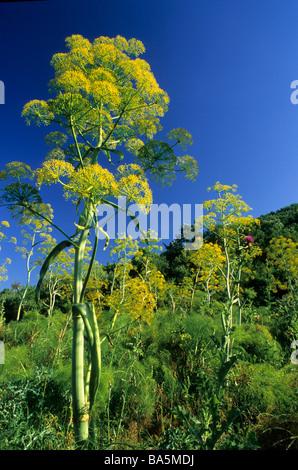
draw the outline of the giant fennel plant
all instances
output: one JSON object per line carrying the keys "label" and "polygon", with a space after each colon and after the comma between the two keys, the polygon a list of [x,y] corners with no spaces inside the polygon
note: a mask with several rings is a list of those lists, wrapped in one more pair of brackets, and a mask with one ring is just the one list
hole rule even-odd
{"label": "giant fennel plant", "polygon": [[[8,184],[2,189],[1,204],[7,206],[15,216],[31,213],[54,226],[66,238],[57,244],[44,261],[37,286],[37,296],[49,266],[63,249],[74,247],[73,294],[72,304],[73,322],[72,384],[74,430],[77,447],[83,447],[94,432],[92,409],[99,384],[101,371],[100,335],[94,305],[85,301],[85,292],[95,258],[99,239],[95,237],[89,267],[83,279],[83,267],[88,237],[97,224],[96,214],[98,205],[107,203],[117,210],[127,210],[127,207],[118,207],[118,196],[125,196],[127,204],[132,201],[140,205],[144,211],[148,211],[152,201],[152,194],[148,182],[147,175],[162,183],[171,184],[177,172],[184,172],[187,179],[194,180],[198,170],[196,161],[188,155],[176,155],[175,145],[182,147],[183,154],[187,146],[192,144],[191,134],[182,128],[168,132],[167,138],[170,143],[154,139],[155,134],[161,130],[160,119],[167,111],[169,100],[167,93],[160,88],[147,62],[138,57],[146,51],[141,41],[134,39],[100,37],[91,42],[79,34],[66,38],[66,52],[54,54],[51,63],[56,74],[49,84],[51,96],[47,101],[35,99],[25,105],[22,114],[28,124],[54,126],[54,130],[46,137],[46,141],[51,147],[42,166],[34,171],[26,163],[12,162],[0,174],[1,180]],[[43,185],[60,184],[64,198],[75,203],[78,215],[76,226],[69,235],[65,229],[56,225],[47,215],[48,206],[42,202],[40,191]],[[126,153],[134,158],[134,162],[121,163]],[[118,162],[118,167],[113,167],[115,158]],[[30,184],[33,177],[37,186]]]}

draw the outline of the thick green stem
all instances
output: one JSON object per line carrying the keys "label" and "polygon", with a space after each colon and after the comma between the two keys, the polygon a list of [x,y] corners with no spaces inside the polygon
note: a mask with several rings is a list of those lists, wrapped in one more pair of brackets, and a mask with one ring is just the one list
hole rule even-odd
{"label": "thick green stem", "polygon": [[[92,424],[90,417],[99,383],[101,371],[101,353],[100,340],[95,312],[93,304],[89,303],[81,303],[73,305],[73,311],[75,316],[82,319],[83,323],[83,342],[84,340],[84,330],[88,341],[88,364],[86,376],[86,380],[84,382],[84,371],[82,371],[82,375],[79,370],[74,370],[74,373],[79,375],[79,384],[77,384],[78,388],[81,392],[81,400],[80,408],[76,410],[79,420],[77,443],[86,441],[87,438],[85,434],[86,431],[84,422],[87,422],[87,433],[89,432],[88,425]],[[73,353],[77,353],[80,361],[82,350],[84,358],[84,344],[79,346],[78,350]],[[93,431],[93,438],[95,437],[94,428],[91,426],[90,430]],[[83,435],[80,434],[82,431]]]}
{"label": "thick green stem", "polygon": [[98,237],[95,238],[94,246],[93,250],[92,255],[88,269],[87,275],[86,275],[82,289],[81,296],[81,301],[83,301],[84,296],[85,292],[90,276],[94,263],[98,245]]}
{"label": "thick green stem", "polygon": [[[89,431],[94,435],[94,429],[90,423],[90,415],[93,405],[99,382],[101,369],[101,364],[100,341],[97,322],[93,304],[83,302],[84,292],[90,275],[96,252],[96,247],[93,253],[91,265],[87,275],[86,282],[83,284],[83,263],[86,244],[93,215],[93,208],[86,205],[80,219],[80,225],[87,227],[81,231],[81,233],[75,255],[74,276],[74,301],[72,309],[73,311],[73,355],[72,359],[73,389],[73,408],[76,444],[81,447],[86,443],[89,437]],[[88,365],[86,373],[84,373],[84,334],[88,342]]]}
{"label": "thick green stem", "polygon": [[[86,402],[88,399],[85,395],[84,362],[84,321],[81,312],[76,306],[80,301],[83,284],[82,278],[83,272],[83,263],[85,250],[89,229],[84,229],[81,233],[75,254],[74,273],[74,291],[73,318],[73,342],[72,365],[72,386],[73,408],[73,414],[75,435],[76,445],[81,446],[88,438],[89,413],[88,406]],[[90,214],[85,217],[85,226],[89,225]]]}
{"label": "thick green stem", "polygon": [[87,413],[86,407],[84,385],[84,323],[82,317],[73,305],[73,341],[72,364],[72,386],[73,408],[74,430],[76,444],[79,446],[88,440],[88,425],[89,417]]}
{"label": "thick green stem", "polygon": [[[225,226],[223,223],[223,242],[224,250],[226,261],[226,283],[227,299],[227,303],[226,312],[222,314],[222,322],[224,330],[225,342],[224,346],[226,357],[226,361],[230,360],[229,359],[230,353],[230,334],[232,326],[232,316],[233,310],[232,312],[233,305],[231,293],[230,282],[230,262],[227,245],[226,234],[225,230]],[[223,317],[224,314],[226,318]],[[223,214],[222,217],[223,219]]]}
{"label": "thick green stem", "polygon": [[30,261],[31,257],[33,254],[34,247],[36,246],[35,242],[36,234],[36,230],[34,230],[31,241],[31,246],[29,252],[26,253],[27,260],[26,262],[27,276],[26,285],[24,290],[18,307],[17,318],[17,323],[20,319],[21,312],[23,305],[30,283],[31,272],[35,267],[30,268]]}
{"label": "thick green stem", "polygon": [[79,158],[82,169],[83,167],[83,162],[79,146],[75,132],[73,120],[73,116],[70,116],[70,125],[73,138],[73,140],[74,140],[77,152],[77,154]]}

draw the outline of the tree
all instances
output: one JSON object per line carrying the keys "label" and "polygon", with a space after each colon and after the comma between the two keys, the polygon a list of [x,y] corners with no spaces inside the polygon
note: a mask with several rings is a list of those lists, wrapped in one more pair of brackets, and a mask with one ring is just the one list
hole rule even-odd
{"label": "tree", "polygon": [[158,261],[159,268],[162,273],[167,281],[172,280],[177,284],[180,284],[184,278],[190,275],[187,256],[184,243],[184,239],[181,237],[170,242],[169,245],[165,245],[165,249],[160,255]]}
{"label": "tree", "polygon": [[281,343],[286,343],[288,348],[290,344],[297,336],[298,326],[297,292],[298,282],[298,243],[289,238],[281,236],[271,240],[266,252],[267,256],[268,278],[268,287],[276,296],[276,304],[277,308],[274,316],[275,320],[275,326],[276,334]]}
{"label": "tree", "polygon": [[292,240],[281,236],[281,237],[272,239],[267,250],[267,258],[270,264],[275,270],[275,277],[272,273],[271,277],[270,288],[273,292],[277,292],[278,289],[287,293],[296,306],[296,301],[298,278],[298,244]]}
{"label": "tree", "polygon": [[[90,263],[85,278],[83,267],[88,237],[97,224],[96,212],[98,204],[107,204],[118,210],[126,209],[117,205],[116,197],[125,196],[128,205],[132,200],[148,211],[153,198],[146,175],[150,175],[158,181],[171,184],[177,171],[183,171],[188,179],[193,180],[197,173],[197,165],[194,159],[188,155],[176,156],[173,149],[177,144],[183,148],[192,143],[191,134],[179,128],[168,133],[168,140],[174,140],[174,144],[152,139],[161,128],[160,119],[167,110],[169,97],[158,85],[148,63],[138,57],[145,51],[142,42],[134,39],[100,37],[91,42],[80,35],[74,35],[66,39],[67,52],[55,54],[51,62],[56,75],[49,83],[53,98],[46,100],[33,100],[25,105],[22,114],[28,124],[60,126],[64,132],[55,130],[47,136],[46,141],[52,148],[42,166],[34,172],[38,189],[19,181],[5,187],[1,202],[16,212],[26,209],[48,221],[36,208],[34,204],[41,203],[40,189],[43,185],[60,184],[65,198],[73,201],[79,215],[75,233],[68,234],[62,228],[52,224],[65,237],[47,257],[41,270],[37,294],[50,263],[61,251],[72,246],[75,250],[73,282],[73,324],[72,385],[75,438],[78,446],[84,446],[93,430],[92,410],[99,382],[101,369],[100,342],[97,321],[93,304],[85,301],[86,287],[92,271],[98,245],[98,237],[94,240]],[[115,155],[119,162],[124,158],[124,151],[130,153],[137,161],[119,165],[113,173],[102,165],[112,163]],[[23,164],[16,165],[19,169],[17,176],[20,180],[20,172],[27,176],[31,169]],[[87,369],[84,368],[84,335],[87,339]],[[8,176],[5,168],[4,177]]]}
{"label": "tree", "polygon": [[298,204],[296,203],[282,208],[278,210],[259,217],[260,225],[253,230],[254,234],[258,239],[259,245],[263,248],[267,247],[269,243],[272,238],[278,238],[281,236],[293,239],[296,243],[298,240],[297,234],[298,224]]}

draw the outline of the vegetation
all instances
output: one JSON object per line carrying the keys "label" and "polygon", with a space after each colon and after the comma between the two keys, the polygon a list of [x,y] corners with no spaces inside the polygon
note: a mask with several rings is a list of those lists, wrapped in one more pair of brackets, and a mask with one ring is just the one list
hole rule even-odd
{"label": "vegetation", "polygon": [[[160,253],[157,243],[126,239],[115,242],[110,249],[115,262],[96,267],[86,290],[86,298],[94,303],[101,337],[102,374],[93,410],[95,438],[87,444],[92,448],[118,449],[297,449],[297,365],[291,362],[292,343],[297,337],[297,309],[294,304],[297,293],[297,274],[289,283],[281,266],[281,257],[275,258],[276,245],[284,244],[284,237],[273,238],[261,260],[253,257],[241,283],[242,313],[240,321],[238,301],[233,304],[233,326],[230,333],[231,360],[227,362],[222,317],[227,298],[225,277],[220,275],[224,262],[222,245],[205,242],[200,252],[185,251],[180,240],[174,241]],[[52,311],[40,307],[50,302],[51,288],[46,282],[41,293],[42,304],[35,302],[34,288],[30,287],[25,298],[23,318],[18,322],[16,316],[25,286],[20,289],[4,289],[1,293],[1,338],[5,343],[5,366],[0,367],[0,449],[75,449],[76,445],[74,437],[71,385],[72,339],[72,308],[69,299],[71,284],[62,270],[57,301]],[[167,277],[170,252],[175,253],[173,263],[183,259],[183,268],[188,272],[181,282]],[[272,274],[259,297],[261,269],[269,266]],[[211,295],[206,295],[206,277],[211,272],[214,278],[210,284]],[[291,252],[294,241],[289,238],[285,247]],[[206,258],[204,254],[214,247],[214,255]],[[262,231],[262,221],[251,233]],[[294,215],[297,207],[293,204],[290,212]],[[146,288],[140,293],[140,280]],[[297,266],[297,255],[292,261]]]}
{"label": "vegetation", "polygon": [[[249,215],[250,209],[237,192],[237,187],[214,183],[215,198],[204,202],[204,244],[199,250],[186,250],[184,237],[162,247],[151,232],[143,233],[135,216],[129,214],[143,237],[136,239],[120,237],[112,243],[102,227],[98,227],[96,209],[101,203],[128,212],[127,204],[134,201],[148,212],[152,198],[148,177],[164,184],[172,183],[178,170],[194,181],[198,166],[190,155],[176,156],[173,150],[177,144],[184,150],[192,143],[190,134],[184,129],[174,129],[167,136],[174,144],[154,139],[168,104],[167,94],[157,84],[148,64],[137,57],[145,51],[141,41],[99,37],[92,43],[78,35],[66,39],[68,53],[54,55],[52,62],[56,77],[49,83],[54,97],[47,101],[34,100],[24,106],[23,115],[28,123],[59,126],[63,131],[52,131],[45,140],[53,146],[42,166],[34,171],[24,162],[10,162],[0,173],[1,203],[19,223],[26,224],[22,246],[16,246],[25,258],[26,286],[16,283],[0,292],[0,340],[5,342],[5,365],[0,365],[0,449],[163,449],[167,450],[264,449],[298,449],[297,364],[292,360],[293,346],[298,336],[297,300],[298,258],[298,204],[255,219]],[[60,184],[64,197],[75,205],[79,217],[68,233],[55,224],[52,207],[42,201],[43,186],[49,184]],[[113,261],[102,265],[97,258],[98,230],[103,232]],[[125,151],[136,160],[119,166],[112,172],[103,166],[113,164],[112,157],[123,160]],[[0,242],[18,242],[5,234],[10,225],[3,220]],[[7,279],[9,259],[0,263],[0,280]],[[32,287],[30,273],[41,264],[39,282]],[[59,243],[52,235],[52,229],[64,237]],[[126,206],[118,206],[118,197],[126,197]]]}

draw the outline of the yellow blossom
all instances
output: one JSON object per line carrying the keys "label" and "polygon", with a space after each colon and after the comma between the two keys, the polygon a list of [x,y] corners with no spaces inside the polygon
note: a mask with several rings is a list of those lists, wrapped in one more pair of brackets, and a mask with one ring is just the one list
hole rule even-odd
{"label": "yellow blossom", "polygon": [[135,164],[129,165],[122,165],[118,167],[118,172],[121,176],[118,180],[118,196],[124,196],[140,205],[142,209],[146,212],[148,212],[152,203],[152,193],[146,178],[142,170],[139,166]]}
{"label": "yellow blossom", "polygon": [[90,89],[90,83],[88,79],[82,71],[78,70],[68,70],[56,78],[55,85],[58,90],[62,90],[68,92],[74,92],[83,91],[88,93]]}
{"label": "yellow blossom", "polygon": [[54,116],[53,112],[51,111],[47,102],[43,100],[33,100],[25,104],[22,112],[22,116],[25,117],[26,122],[29,126],[32,121],[39,126],[42,124],[49,125]]}
{"label": "yellow blossom", "polygon": [[91,197],[96,200],[114,194],[117,190],[117,184],[113,175],[113,174],[106,169],[102,168],[99,164],[95,164],[82,168],[77,171],[72,173],[69,179],[69,182],[65,188],[66,196],[69,197],[72,195],[82,198],[86,198]]}
{"label": "yellow blossom", "polygon": [[44,162],[42,168],[36,170],[37,183],[39,187],[43,184],[51,184],[59,182],[63,184],[61,180],[62,177],[68,177],[75,171],[73,165],[69,163],[62,160],[51,159]]}

